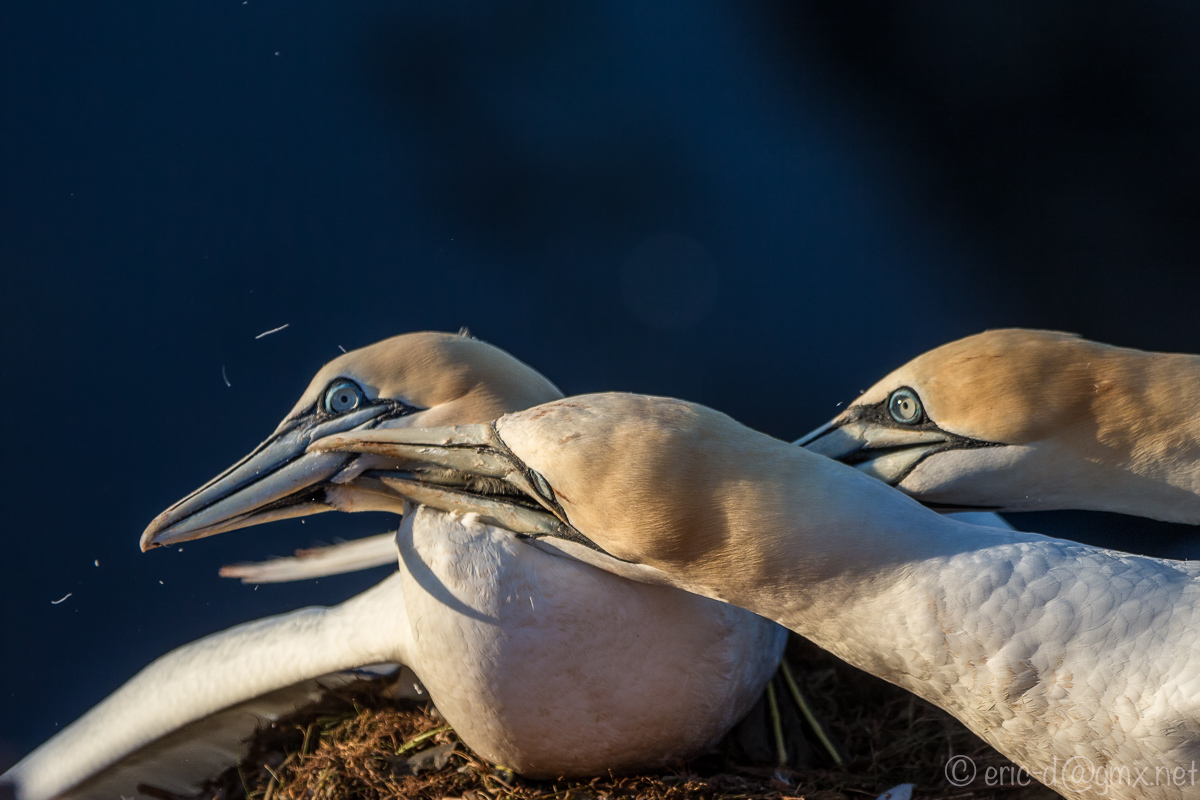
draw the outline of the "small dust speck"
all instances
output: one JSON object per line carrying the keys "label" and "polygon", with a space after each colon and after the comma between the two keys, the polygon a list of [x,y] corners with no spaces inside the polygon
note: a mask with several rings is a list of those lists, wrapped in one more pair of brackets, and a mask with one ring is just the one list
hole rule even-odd
{"label": "small dust speck", "polygon": [[94,560],[94,565],[97,567],[101,566],[99,564],[98,558],[97,560]]}

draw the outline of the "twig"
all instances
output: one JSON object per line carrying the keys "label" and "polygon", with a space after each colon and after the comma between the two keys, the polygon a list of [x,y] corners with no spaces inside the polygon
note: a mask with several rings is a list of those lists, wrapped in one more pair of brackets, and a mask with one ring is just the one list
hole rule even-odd
{"label": "twig", "polygon": [[306,730],[300,752],[302,756],[307,756],[311,737],[313,731],[316,724],[316,722],[309,724]]}
{"label": "twig", "polygon": [[269,330],[259,334],[255,338],[256,340],[283,330],[289,327],[290,323],[288,323],[273,329]]}
{"label": "twig", "polygon": [[778,755],[778,765],[783,766],[787,764],[787,752],[782,729],[781,717],[773,682],[768,682],[766,689],[768,707],[769,707],[773,733]]}
{"label": "twig", "polygon": [[786,661],[782,659],[780,663],[782,675],[792,697],[819,739],[837,766],[844,766],[844,761],[838,749],[815,716],[799,688]]}
{"label": "twig", "polygon": [[417,745],[439,733],[445,732],[451,730],[451,726],[446,725],[418,735],[408,742],[404,743],[395,751],[397,756],[412,749]]}

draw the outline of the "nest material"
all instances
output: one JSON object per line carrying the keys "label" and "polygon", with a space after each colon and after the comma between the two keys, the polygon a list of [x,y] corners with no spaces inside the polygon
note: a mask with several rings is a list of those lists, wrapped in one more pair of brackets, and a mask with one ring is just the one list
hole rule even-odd
{"label": "nest material", "polygon": [[[803,640],[794,639],[787,655],[803,689],[833,737],[839,740],[849,759],[838,768],[813,755],[806,766],[781,767],[751,762],[738,744],[729,741],[719,751],[660,772],[632,775],[612,775],[580,780],[535,781],[523,778],[473,755],[431,706],[387,701],[376,693],[331,697],[320,707],[307,709],[256,733],[241,764],[216,779],[201,796],[210,800],[445,800],[623,800],[631,797],[652,800],[870,800],[900,783],[916,783],[914,798],[948,800],[1050,800],[1059,796],[1041,785],[985,785],[987,767],[1013,769],[1011,764],[943,711],[844,663]],[[952,755],[966,755],[976,763],[980,780],[962,788],[948,784],[943,770]],[[799,750],[818,754],[822,748],[810,743]]]}

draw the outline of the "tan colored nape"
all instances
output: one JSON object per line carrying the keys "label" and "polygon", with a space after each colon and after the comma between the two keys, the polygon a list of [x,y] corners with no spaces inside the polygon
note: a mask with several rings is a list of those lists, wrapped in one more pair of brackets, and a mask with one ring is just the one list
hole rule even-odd
{"label": "tan colored nape", "polygon": [[943,430],[979,440],[1010,444],[1025,444],[1068,433],[1096,441],[1111,441],[1148,414],[1162,421],[1189,422],[1193,428],[1196,420],[1176,420],[1180,378],[1193,378],[1193,401],[1200,388],[1194,385],[1198,358],[1147,352],[1097,343],[1063,332],[1003,328],[973,335],[926,352],[884,378],[855,402],[854,406],[882,402],[894,389],[907,385],[918,393],[930,419]]}
{"label": "tan colored nape", "polygon": [[[716,410],[674,399],[619,393],[572,397],[502,418],[496,427],[508,448],[546,478],[572,524],[615,557],[694,576],[708,568],[747,571],[752,559],[733,537],[733,519],[743,531],[775,530],[791,500],[785,487],[803,485],[799,475],[809,461],[834,464],[743,426]],[[856,477],[850,469],[834,465]]]}
{"label": "tan colored nape", "polygon": [[[510,410],[525,408],[563,397],[562,392],[540,373],[501,349],[466,335],[436,332],[417,332],[395,336],[339,356],[321,368],[285,420],[289,420],[311,408],[332,380],[341,377],[353,379],[371,396],[400,400],[417,407],[431,409],[421,422],[427,426],[489,421]],[[438,409],[453,404],[443,415]]]}

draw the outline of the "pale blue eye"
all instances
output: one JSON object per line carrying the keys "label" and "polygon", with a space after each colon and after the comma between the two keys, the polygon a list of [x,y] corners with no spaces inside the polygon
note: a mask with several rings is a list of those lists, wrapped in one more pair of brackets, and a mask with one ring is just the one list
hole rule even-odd
{"label": "pale blue eye", "polygon": [[353,381],[342,379],[334,382],[326,391],[323,404],[326,412],[334,414],[342,414],[359,408],[365,399],[362,389]]}
{"label": "pale blue eye", "polygon": [[895,421],[904,424],[914,424],[921,418],[923,409],[919,397],[909,388],[900,388],[893,392],[888,401],[888,409],[890,414]]}

